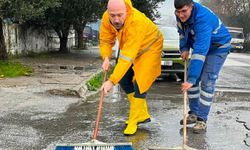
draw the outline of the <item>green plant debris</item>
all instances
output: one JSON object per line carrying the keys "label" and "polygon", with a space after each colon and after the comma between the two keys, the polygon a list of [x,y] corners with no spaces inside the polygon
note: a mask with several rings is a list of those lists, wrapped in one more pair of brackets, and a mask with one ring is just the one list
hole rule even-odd
{"label": "green plant debris", "polygon": [[[86,83],[87,87],[89,91],[97,91],[101,86],[103,82],[104,76],[104,72],[101,72],[99,73],[94,76],[88,81]],[[108,75],[109,77],[111,73],[112,73],[114,69],[114,67],[111,67],[110,71],[109,71]]]}

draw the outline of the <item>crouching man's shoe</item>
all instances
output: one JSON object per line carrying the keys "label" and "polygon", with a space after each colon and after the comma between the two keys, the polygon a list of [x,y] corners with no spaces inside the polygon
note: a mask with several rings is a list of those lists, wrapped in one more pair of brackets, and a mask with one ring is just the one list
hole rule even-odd
{"label": "crouching man's shoe", "polygon": [[[196,123],[197,119],[197,116],[190,111],[188,112],[189,114],[187,118],[187,122],[185,123],[190,124]],[[180,125],[183,125],[183,118],[180,122]]]}
{"label": "crouching man's shoe", "polygon": [[205,121],[196,121],[196,123],[193,128],[193,133],[200,134],[206,132],[207,126]]}

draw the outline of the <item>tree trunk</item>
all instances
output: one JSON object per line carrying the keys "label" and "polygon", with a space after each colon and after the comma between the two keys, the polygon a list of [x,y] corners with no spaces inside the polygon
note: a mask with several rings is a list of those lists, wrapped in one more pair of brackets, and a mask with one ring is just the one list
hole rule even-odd
{"label": "tree trunk", "polygon": [[86,27],[86,22],[80,23],[80,22],[76,24],[75,23],[74,27],[77,33],[77,48],[83,48],[86,46],[84,45],[85,43],[84,44],[83,32],[85,25]]}
{"label": "tree trunk", "polygon": [[3,28],[3,21],[1,17],[0,18],[0,60],[4,60],[8,58],[7,52],[6,49],[4,37]]}
{"label": "tree trunk", "polygon": [[81,29],[77,30],[78,46],[76,47],[80,48],[83,48],[83,31],[84,30]]}
{"label": "tree trunk", "polygon": [[67,46],[69,31],[69,28],[71,27],[68,27],[61,30],[56,28],[54,28],[54,29],[58,35],[58,36],[60,40],[60,45],[59,52],[65,53],[69,52],[69,48],[68,50]]}
{"label": "tree trunk", "polygon": [[60,47],[59,52],[66,53],[67,53],[69,49],[67,48],[68,36],[63,36],[61,37],[60,38]]}

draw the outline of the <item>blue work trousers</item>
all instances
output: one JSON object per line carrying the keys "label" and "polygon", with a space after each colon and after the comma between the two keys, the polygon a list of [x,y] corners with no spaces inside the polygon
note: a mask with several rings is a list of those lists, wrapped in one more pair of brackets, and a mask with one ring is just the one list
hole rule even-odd
{"label": "blue work trousers", "polygon": [[194,85],[188,90],[189,106],[191,112],[206,122],[208,118],[208,116],[211,106],[214,94],[216,81],[218,78],[219,73],[227,57],[228,53],[222,53],[220,54],[210,54],[206,57],[202,71],[200,77]]}
{"label": "blue work trousers", "polygon": [[123,77],[120,81],[119,83],[121,87],[125,92],[127,94],[131,94],[129,93],[135,92],[134,97],[139,98],[141,98],[145,99],[146,97],[147,92],[146,94],[146,92],[142,93],[140,93],[138,85],[135,79],[133,82],[134,75],[133,66],[132,64],[131,66]]}

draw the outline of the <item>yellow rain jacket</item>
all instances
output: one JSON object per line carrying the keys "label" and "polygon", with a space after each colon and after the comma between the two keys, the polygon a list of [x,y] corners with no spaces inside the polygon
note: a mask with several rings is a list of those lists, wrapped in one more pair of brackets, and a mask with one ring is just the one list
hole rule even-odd
{"label": "yellow rain jacket", "polygon": [[120,54],[117,65],[115,67],[114,71],[110,77],[109,80],[116,84],[121,80],[132,64],[135,76],[134,77],[139,87],[140,93],[143,93],[147,91],[155,80],[161,73],[161,53],[163,45],[163,38],[162,34],[158,29],[156,25],[142,13],[137,10],[133,8],[132,4],[130,0],[125,0],[126,5],[127,9],[127,14],[126,19],[122,28],[118,31],[114,28],[110,22],[107,10],[103,15],[100,31],[100,51],[102,58],[108,57],[110,58],[112,54],[112,48],[114,45],[116,38],[117,38],[119,42]]}

